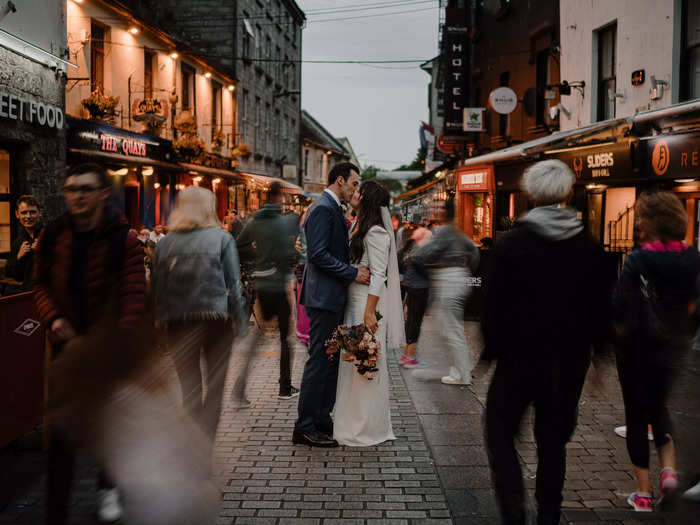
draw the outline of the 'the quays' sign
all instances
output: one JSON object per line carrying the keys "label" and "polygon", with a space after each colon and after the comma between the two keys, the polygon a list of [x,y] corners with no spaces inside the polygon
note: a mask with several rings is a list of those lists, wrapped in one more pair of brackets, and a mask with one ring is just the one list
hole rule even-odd
{"label": "'the quays' sign", "polygon": [[0,117],[35,124],[50,128],[63,129],[65,120],[63,110],[58,107],[4,92],[0,90]]}

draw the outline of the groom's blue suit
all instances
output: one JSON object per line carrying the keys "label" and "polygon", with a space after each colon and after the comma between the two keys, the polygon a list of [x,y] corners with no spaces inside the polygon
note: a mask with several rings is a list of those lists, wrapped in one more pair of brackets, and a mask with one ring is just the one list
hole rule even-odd
{"label": "groom's blue suit", "polygon": [[334,329],[342,323],[348,287],[356,278],[357,270],[349,264],[348,234],[345,218],[339,205],[327,192],[323,193],[309,211],[304,227],[307,241],[307,256],[300,297],[310,319],[309,357],[305,366],[301,387],[295,431],[307,433],[315,431],[330,431],[332,424],[330,414],[335,402],[339,358],[329,361],[325,351],[325,341],[329,339]]}

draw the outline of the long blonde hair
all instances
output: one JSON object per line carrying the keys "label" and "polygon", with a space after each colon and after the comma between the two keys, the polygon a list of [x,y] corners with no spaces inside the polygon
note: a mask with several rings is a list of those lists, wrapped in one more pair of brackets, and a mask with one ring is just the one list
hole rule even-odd
{"label": "long blonde hair", "polygon": [[169,231],[189,231],[200,228],[215,227],[220,228],[221,224],[216,213],[216,200],[213,192],[207,189],[196,186],[189,186],[178,194],[176,201],[176,206],[171,215],[168,222]]}

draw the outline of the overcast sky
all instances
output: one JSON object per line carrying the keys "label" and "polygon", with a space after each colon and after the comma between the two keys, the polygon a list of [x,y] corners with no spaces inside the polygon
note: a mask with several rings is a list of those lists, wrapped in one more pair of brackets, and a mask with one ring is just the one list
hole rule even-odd
{"label": "overcast sky", "polygon": [[[428,76],[417,63],[374,66],[349,64],[316,64],[304,63],[302,67],[302,106],[336,137],[347,136],[363,166],[373,164],[383,169],[393,169],[412,160],[419,145],[418,132],[419,121],[428,119],[427,96]],[[307,15],[307,26],[303,33],[303,60],[379,60],[428,59],[437,55],[438,1],[400,0],[296,0]],[[315,14],[315,10],[341,8],[358,9],[388,3],[396,7],[339,13]],[[322,22],[321,19],[368,16],[373,17]],[[391,16],[374,16],[391,12]],[[402,11],[417,11],[411,13],[397,14]]]}

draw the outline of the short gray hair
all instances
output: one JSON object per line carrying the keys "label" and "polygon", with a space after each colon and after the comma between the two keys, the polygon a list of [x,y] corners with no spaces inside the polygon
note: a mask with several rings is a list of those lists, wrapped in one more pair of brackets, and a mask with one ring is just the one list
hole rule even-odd
{"label": "short gray hair", "polygon": [[563,162],[555,159],[550,159],[537,163],[525,170],[521,185],[523,190],[539,205],[548,205],[562,202],[566,200],[575,182],[575,176],[571,169]]}

